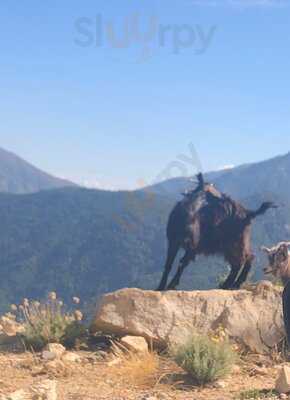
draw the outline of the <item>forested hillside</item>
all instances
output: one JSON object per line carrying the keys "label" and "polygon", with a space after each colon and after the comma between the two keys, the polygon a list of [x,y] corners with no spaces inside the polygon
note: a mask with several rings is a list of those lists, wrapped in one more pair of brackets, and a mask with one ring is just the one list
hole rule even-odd
{"label": "forested hillside", "polygon": [[172,202],[158,197],[151,199],[142,194],[132,194],[123,192],[115,193],[92,190],[67,188],[23,196],[7,194],[0,194],[0,301],[2,305],[19,300],[23,297],[42,297],[48,290],[57,290],[65,299],[74,295],[81,296],[83,300],[90,300],[97,297],[100,293],[126,286],[142,285],[147,288],[155,285],[154,272],[158,277],[158,269],[161,265],[165,250],[164,226]]}

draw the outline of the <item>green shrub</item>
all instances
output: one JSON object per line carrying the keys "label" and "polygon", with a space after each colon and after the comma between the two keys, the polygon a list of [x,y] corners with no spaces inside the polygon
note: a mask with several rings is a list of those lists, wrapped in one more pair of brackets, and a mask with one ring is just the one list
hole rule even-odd
{"label": "green shrub", "polygon": [[184,369],[189,374],[190,374],[196,384],[203,385],[213,382],[227,375],[231,370],[233,365],[236,360],[236,356],[230,345],[227,341],[215,341],[211,338],[207,336],[201,336],[195,335],[184,344],[173,350],[174,359],[178,365]]}
{"label": "green shrub", "polygon": [[[66,311],[64,304],[57,297],[55,292],[51,292],[49,295],[47,300],[43,302],[24,300],[20,306],[13,305],[12,309],[16,314],[17,321],[22,322],[24,328],[21,335],[27,348],[35,350],[41,350],[49,343],[60,343],[68,347],[73,347],[78,339],[85,335],[86,330],[82,322],[82,313],[78,310],[70,312]],[[77,305],[80,299],[74,298]]]}

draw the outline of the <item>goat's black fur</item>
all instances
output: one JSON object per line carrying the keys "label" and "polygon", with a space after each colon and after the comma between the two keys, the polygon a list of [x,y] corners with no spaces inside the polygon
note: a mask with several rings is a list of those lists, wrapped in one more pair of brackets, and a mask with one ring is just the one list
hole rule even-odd
{"label": "goat's black fur", "polygon": [[184,269],[195,259],[198,254],[208,255],[222,255],[231,266],[231,272],[223,286],[224,289],[239,288],[249,274],[254,256],[251,250],[251,223],[257,216],[262,215],[269,209],[275,206],[271,203],[265,203],[256,211],[248,210],[228,196],[217,191],[213,185],[204,182],[203,176],[199,173],[197,189],[185,194],[184,198],[176,205],[170,215],[167,228],[168,245],[168,253],[164,273],[161,281],[158,290],[165,290],[169,274],[178,252],[182,247],[185,251],[185,255],[180,262],[177,273],[167,288],[174,289],[178,286]]}

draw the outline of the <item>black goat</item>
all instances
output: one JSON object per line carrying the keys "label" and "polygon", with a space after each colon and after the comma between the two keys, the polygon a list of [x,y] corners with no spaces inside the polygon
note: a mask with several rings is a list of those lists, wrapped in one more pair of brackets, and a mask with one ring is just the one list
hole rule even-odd
{"label": "black goat", "polygon": [[257,216],[262,215],[270,208],[277,208],[272,202],[265,203],[256,211],[248,210],[228,196],[219,192],[212,184],[204,182],[203,175],[199,173],[197,189],[185,194],[183,200],[178,203],[170,214],[167,230],[168,244],[168,253],[164,272],[158,290],[165,290],[171,269],[178,252],[182,247],[185,251],[185,255],[181,260],[176,274],[167,289],[172,290],[178,286],[183,272],[190,262],[195,260],[197,254],[210,255],[223,255],[225,259],[231,266],[231,272],[222,287],[223,289],[238,288],[244,283],[251,269],[254,256],[251,250],[251,223]]}

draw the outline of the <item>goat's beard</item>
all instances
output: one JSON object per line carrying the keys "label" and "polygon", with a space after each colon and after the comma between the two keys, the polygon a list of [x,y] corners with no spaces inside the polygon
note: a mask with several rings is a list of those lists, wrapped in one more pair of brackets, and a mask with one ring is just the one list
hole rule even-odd
{"label": "goat's beard", "polygon": [[276,279],[281,279],[283,282],[290,279],[290,273],[288,265],[288,261],[287,264],[283,265],[280,265],[279,268],[272,267],[270,266],[264,269],[264,273],[266,276],[271,275]]}

